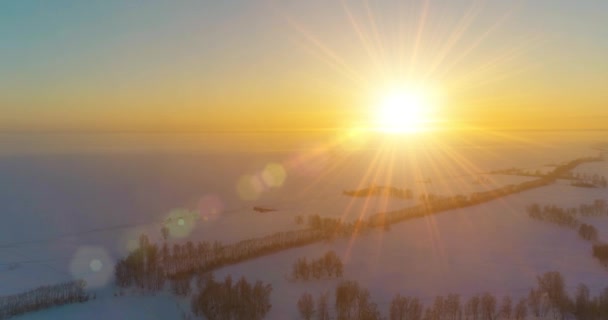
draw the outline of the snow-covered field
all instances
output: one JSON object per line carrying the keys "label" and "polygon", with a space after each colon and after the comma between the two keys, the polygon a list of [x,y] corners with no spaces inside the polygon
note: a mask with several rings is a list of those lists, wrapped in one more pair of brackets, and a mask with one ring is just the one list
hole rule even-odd
{"label": "snow-covered field", "polygon": [[[227,275],[257,279],[272,283],[274,287],[272,298],[275,303],[269,317],[275,319],[297,317],[295,306],[300,295],[306,291],[317,294],[329,289],[332,293],[337,281],[317,281],[293,283],[286,279],[295,260],[300,257],[314,258],[329,250],[333,250],[340,254],[345,262],[345,279],[357,280],[362,286],[369,288],[372,296],[384,313],[388,314],[389,301],[398,293],[417,296],[431,303],[434,296],[457,293],[467,296],[488,291],[500,296],[508,294],[517,297],[524,297],[535,284],[536,276],[549,271],[560,271],[567,281],[567,287],[572,293],[579,283],[586,283],[595,294],[608,285],[605,279],[607,270],[591,257],[591,247],[574,232],[548,224],[531,220],[525,211],[525,206],[533,202],[572,205],[591,202],[600,197],[606,199],[606,191],[595,193],[590,192],[580,193],[564,183],[501,199],[470,208],[445,212],[435,216],[394,225],[388,232],[379,231],[367,236],[313,245],[225,268],[216,274],[219,279]],[[595,222],[601,235],[608,235],[608,223],[601,225]],[[273,266],[270,272],[266,266]]]}
{"label": "snow-covered field", "polygon": [[[179,219],[187,230],[170,241],[202,240],[232,242],[305,227],[295,223],[295,217],[313,214],[350,220],[375,213],[413,205],[417,201],[386,198],[353,198],[342,195],[342,191],[381,185],[412,189],[415,195],[426,193],[442,195],[467,194],[534,179],[529,177],[487,175],[488,171],[513,167],[534,170],[579,157],[597,154],[584,144],[546,145],[515,144],[511,145],[435,146],[347,151],[323,148],[254,153],[198,153],[181,151],[128,153],[124,152],[9,154],[0,157],[0,207],[3,221],[0,225],[0,295],[21,292],[38,286],[79,278],[85,278],[98,298],[90,302],[24,315],[22,319],[179,319],[189,306],[167,293],[150,296],[135,294],[115,297],[112,281],[113,262],[125,255],[141,233],[147,233],[153,241],[161,239],[160,227],[169,219]],[[608,274],[591,256],[589,243],[581,240],[575,232],[529,219],[523,208],[533,202],[570,207],[608,197],[606,189],[574,188],[564,180],[556,184],[471,207],[394,225],[387,231],[377,231],[352,239],[338,239],[331,243],[320,243],[286,251],[217,270],[216,279],[229,275],[272,283],[270,319],[297,318],[296,301],[303,292],[317,293],[335,288],[336,279],[298,283],[287,280],[293,262],[300,257],[317,258],[329,250],[337,252],[345,262],[344,279],[356,280],[370,291],[373,299],[386,315],[390,300],[397,292],[429,299],[438,294],[459,293],[464,296],[485,291],[497,294],[525,295],[540,273],[556,270],[563,274],[571,291],[582,281],[595,292],[608,285],[604,280]],[[582,164],[575,172],[608,176],[608,162]],[[599,229],[600,238],[608,239],[608,218],[586,218]],[[272,208],[274,212],[256,213],[253,206]]]}

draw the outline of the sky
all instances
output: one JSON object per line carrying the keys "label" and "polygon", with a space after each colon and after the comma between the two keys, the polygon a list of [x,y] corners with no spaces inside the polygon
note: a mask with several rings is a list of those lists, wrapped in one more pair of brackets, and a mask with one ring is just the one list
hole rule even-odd
{"label": "sky", "polygon": [[515,1],[481,0],[280,1],[276,0],[176,1],[142,0],[41,1],[0,1],[0,131],[32,132],[41,131],[190,131],[339,130],[364,124],[374,114],[381,91],[395,85],[430,89],[439,99],[432,117],[445,128],[461,125],[498,129],[608,129],[608,1],[524,0]]}

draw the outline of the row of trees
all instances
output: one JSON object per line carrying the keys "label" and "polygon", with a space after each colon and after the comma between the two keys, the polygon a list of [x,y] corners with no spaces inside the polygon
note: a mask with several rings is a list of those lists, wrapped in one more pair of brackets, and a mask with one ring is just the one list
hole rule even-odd
{"label": "row of trees", "polygon": [[[537,277],[537,284],[526,297],[519,299],[516,304],[510,296],[504,296],[500,302],[492,293],[477,294],[463,301],[459,294],[450,294],[446,296],[437,296],[429,306],[425,306],[417,297],[404,296],[397,294],[390,303],[388,319],[393,320],[514,320],[537,319],[568,319],[591,320],[608,319],[608,288],[601,292],[599,296],[592,297],[588,287],[584,285],[579,285],[573,298],[567,294],[563,277],[559,272],[549,272]],[[347,281],[338,285],[335,291],[334,306],[336,319],[349,319],[370,320],[383,319],[375,303],[370,301],[368,290],[360,287],[356,282]],[[319,297],[316,304],[313,296],[305,292],[298,301],[297,306],[302,318],[307,320],[314,319],[324,320],[334,318],[328,307],[328,295],[324,294]]]}
{"label": "row of trees", "polygon": [[145,235],[140,236],[139,246],[126,257],[118,261],[115,266],[115,276],[116,284],[122,287],[136,286],[143,289],[154,290],[163,289],[166,279],[183,279],[185,274],[192,276],[201,272],[208,272],[220,267],[269,254],[283,250],[312,243],[329,238],[329,232],[325,231],[308,229],[283,232],[260,238],[242,241],[234,244],[226,245],[216,241],[212,243],[204,242],[194,243],[190,241],[180,244],[175,242],[171,247],[166,243],[159,249],[158,245],[150,243]]}
{"label": "row of trees", "polygon": [[589,204],[583,204],[579,206],[578,211],[581,215],[586,216],[595,216],[608,215],[608,206],[606,202],[606,200],[600,199],[596,199],[593,203]]}
{"label": "row of trees", "polygon": [[154,290],[160,289],[164,284],[164,277],[172,277],[182,273],[193,273],[210,271],[219,267],[287,249],[339,236],[350,236],[361,233],[376,227],[386,227],[390,224],[447,210],[473,205],[513,193],[540,186],[550,183],[582,162],[598,160],[594,158],[585,158],[575,160],[557,168],[551,173],[540,179],[484,192],[475,193],[468,197],[460,195],[449,197],[425,197],[422,204],[402,210],[374,215],[367,220],[359,220],[347,223],[335,218],[323,218],[318,215],[308,216],[309,229],[278,233],[266,237],[242,241],[231,245],[224,245],[218,242],[210,243],[205,242],[178,244],[174,244],[171,251],[166,244],[160,249],[155,245],[151,245],[147,239],[140,239],[140,247],[116,264],[115,274],[118,285],[125,287],[134,285]]}
{"label": "row of trees", "polygon": [[533,171],[520,168],[511,167],[511,168],[495,170],[488,173],[492,174],[496,174],[513,175],[519,176],[534,177],[541,177],[546,176],[538,169]]}
{"label": "row of trees", "polygon": [[605,212],[605,207],[606,205],[604,200],[596,200],[592,205],[581,205],[580,209],[574,208],[561,208],[554,205],[548,206],[542,206],[536,203],[528,206],[527,209],[529,216],[534,219],[538,220],[551,222],[563,226],[573,228],[578,228],[578,234],[584,239],[591,242],[598,242],[599,238],[597,229],[592,225],[583,223],[577,219],[575,215],[579,213],[586,216],[592,215],[596,215],[600,212]]}
{"label": "row of trees", "polygon": [[492,190],[474,193],[468,196],[460,195],[445,197],[433,195],[422,195],[420,198],[422,204],[417,206],[407,208],[400,210],[376,214],[369,219],[369,223],[374,226],[383,226],[405,220],[413,219],[443,211],[471,206],[509,195],[548,185],[554,182],[563,175],[569,173],[572,169],[581,164],[588,162],[601,161],[600,157],[587,157],[574,160],[559,166],[549,173],[542,175],[537,179],[520,183],[516,185],[509,185]]}
{"label": "row of trees", "polygon": [[608,182],[605,177],[597,174],[593,174],[593,175],[577,173],[575,174],[571,173],[566,177],[574,180],[572,184],[574,186],[584,187],[599,188],[604,188],[608,187]]}
{"label": "row of trees", "polygon": [[581,224],[578,231],[579,236],[588,241],[595,242],[599,241],[598,240],[598,233],[597,229],[593,226],[588,224]]}
{"label": "row of trees", "polygon": [[397,211],[377,214],[366,220],[358,220],[351,222],[346,222],[333,218],[323,218],[318,215],[308,216],[308,229],[277,233],[269,236],[242,241],[228,245],[217,242],[212,243],[202,242],[195,244],[191,241],[181,244],[176,243],[170,248],[165,242],[161,248],[154,244],[150,244],[146,237],[142,236],[139,247],[123,259],[118,261],[115,269],[116,283],[122,287],[136,286],[147,289],[156,290],[163,288],[165,279],[185,279],[184,274],[194,275],[200,272],[208,272],[220,267],[288,249],[338,237],[353,236],[378,227],[386,227],[397,222],[449,210],[473,205],[511,194],[551,183],[561,175],[582,163],[597,160],[596,158],[582,158],[570,162],[557,168],[552,172],[539,179],[484,192],[479,192],[469,196],[435,197],[427,196],[420,205]]}
{"label": "row of trees", "polygon": [[234,284],[230,276],[226,277],[223,282],[216,282],[212,276],[203,275],[196,281],[200,291],[193,296],[191,303],[191,309],[194,315],[205,319],[212,320],[218,319],[251,320],[263,319],[265,315],[271,310],[270,295],[272,291],[272,286],[258,281],[254,284],[249,283],[245,278],[242,278]]}
{"label": "row of trees", "polygon": [[542,206],[538,203],[534,203],[528,206],[527,209],[528,213],[533,214],[539,215],[555,213],[560,214],[576,215],[579,214],[586,217],[591,216],[595,216],[608,215],[608,206],[606,200],[600,199],[595,199],[592,203],[588,204],[581,204],[578,208],[574,207],[568,208],[564,208],[558,207],[554,205],[548,205]]}
{"label": "row of trees", "polygon": [[85,293],[86,282],[83,280],[79,280],[50,286],[43,286],[23,293],[0,297],[0,319],[5,319],[26,313],[50,308],[52,307],[75,303],[82,303],[89,300],[89,295]]}
{"label": "row of trees", "polygon": [[603,200],[595,200],[591,205],[581,205],[578,210],[574,208],[565,209],[554,206],[546,206],[542,207],[537,204],[533,204],[527,207],[528,212],[530,216],[535,219],[556,223],[560,225],[578,229],[579,236],[585,240],[593,243],[592,252],[593,257],[599,260],[602,265],[608,267],[608,244],[600,242],[598,232],[593,225],[582,223],[574,216],[578,213],[582,215],[597,215],[606,211],[606,202]]}
{"label": "row of trees", "polygon": [[295,280],[300,280],[319,279],[325,277],[330,278],[334,277],[338,278],[343,276],[343,264],[341,260],[334,251],[329,251],[322,257],[308,262],[306,258],[300,258],[294,263],[292,271],[292,278]]}
{"label": "row of trees", "polygon": [[343,191],[343,195],[354,197],[360,197],[383,196],[392,197],[402,199],[413,199],[414,194],[412,190],[408,189],[402,189],[390,186],[373,186],[371,187],[357,190]]}
{"label": "row of trees", "polygon": [[[376,304],[371,301],[370,295],[368,290],[360,286],[357,282],[351,281],[346,281],[341,283],[336,287],[335,294],[335,319],[341,320],[360,319],[373,320],[382,319],[381,314]],[[308,293],[304,293],[298,301],[297,305],[299,311],[303,318],[307,320],[316,319],[322,320],[333,319],[334,317],[330,311],[329,302],[329,297],[327,293],[320,295],[315,306],[315,302],[313,296]]]}
{"label": "row of trees", "polygon": [[527,207],[527,211],[530,217],[534,219],[554,223],[558,225],[573,228],[577,228],[581,223],[574,215],[575,212],[574,209],[565,209],[555,206],[541,206],[535,203]]}

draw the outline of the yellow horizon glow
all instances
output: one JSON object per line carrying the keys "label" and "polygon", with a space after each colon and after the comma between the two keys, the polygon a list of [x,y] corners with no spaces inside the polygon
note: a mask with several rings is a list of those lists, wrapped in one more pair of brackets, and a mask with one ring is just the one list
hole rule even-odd
{"label": "yellow horizon glow", "polygon": [[[376,3],[368,5],[366,1],[342,1],[330,5],[318,16],[308,2],[286,5],[276,3],[269,8],[256,4],[249,4],[255,13],[236,24],[231,12],[205,6],[203,11],[218,10],[229,15],[215,21],[217,28],[192,28],[195,24],[169,23],[163,26],[163,36],[156,40],[159,30],[138,25],[140,11],[128,11],[135,19],[125,19],[124,37],[118,37],[111,27],[102,28],[97,40],[86,37],[62,37],[63,45],[27,34],[33,30],[12,25],[23,19],[6,20],[8,30],[16,31],[12,55],[21,59],[3,59],[11,65],[5,76],[0,114],[0,130],[8,132],[89,132],[280,131],[317,132],[347,130],[354,125],[378,133],[406,133],[453,128],[481,127],[495,130],[510,129],[608,129],[608,95],[604,85],[608,69],[600,42],[578,34],[592,35],[597,29],[565,31],[563,41],[552,41],[555,28],[567,28],[569,24],[521,26],[519,6],[506,2],[496,2],[492,11],[478,1],[459,4],[435,3],[431,1]],[[383,98],[374,96],[377,85],[408,83],[402,91],[418,91],[415,85],[440,84],[445,102],[423,121],[392,123],[398,110],[388,111],[384,122],[389,130],[376,130],[377,109]],[[80,30],[71,18],[49,22],[65,25],[58,30]],[[194,5],[177,9],[195,12],[204,8]],[[260,18],[265,22],[258,29],[249,27]],[[56,48],[72,48],[69,58]],[[104,53],[100,60],[94,45],[99,45]],[[40,55],[19,55],[27,50]],[[530,6],[527,10],[539,10],[543,6]],[[100,10],[106,14],[121,10]],[[386,90],[379,90],[383,96],[390,95]],[[28,50],[38,44],[41,50]],[[232,32],[209,32],[218,29]],[[547,27],[547,34],[539,31]]]}

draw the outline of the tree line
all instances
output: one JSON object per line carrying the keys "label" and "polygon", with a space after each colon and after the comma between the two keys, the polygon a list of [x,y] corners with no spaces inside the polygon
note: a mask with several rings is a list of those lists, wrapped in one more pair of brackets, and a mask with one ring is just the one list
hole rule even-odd
{"label": "tree line", "polygon": [[135,286],[143,289],[160,290],[168,279],[174,283],[173,287],[175,292],[182,292],[185,286],[175,282],[185,283],[187,279],[201,272],[209,272],[224,266],[237,263],[288,249],[341,237],[358,235],[379,227],[387,228],[391,224],[448,210],[470,206],[500,197],[551,183],[561,175],[569,171],[581,163],[599,160],[595,158],[581,158],[558,167],[552,172],[539,179],[488,191],[475,193],[469,196],[458,195],[450,197],[435,197],[427,196],[421,204],[401,210],[373,215],[365,220],[361,219],[350,222],[345,222],[339,219],[322,217],[315,215],[308,216],[308,229],[276,233],[265,237],[246,240],[226,245],[219,242],[175,243],[170,247],[165,241],[162,246],[151,244],[145,235],[140,238],[139,247],[117,262],[115,268],[116,285],[123,287]]}
{"label": "tree line", "polygon": [[545,205],[543,206],[537,203],[534,203],[526,207],[527,212],[531,215],[536,215],[538,216],[555,214],[580,215],[586,217],[595,216],[599,216],[608,215],[608,205],[605,199],[595,199],[592,203],[588,204],[581,204],[577,207],[564,208],[558,207],[554,205]]}
{"label": "tree line", "polygon": [[578,212],[583,216],[597,216],[608,215],[608,204],[607,206],[606,200],[600,199],[596,199],[593,203],[589,204],[581,204],[578,209]]}
{"label": "tree line", "polygon": [[222,283],[215,280],[212,275],[202,274],[197,278],[197,285],[199,292],[192,297],[191,304],[191,309],[194,315],[209,320],[221,319],[236,320],[253,320],[262,319],[271,310],[270,295],[273,287],[269,284],[265,284],[259,281],[253,284],[249,283],[244,277],[234,283],[231,277],[227,276]]}
{"label": "tree line", "polygon": [[166,280],[170,281],[177,292],[181,291],[179,282],[183,282],[202,272],[209,272],[223,266],[232,264],[291,248],[308,244],[327,239],[330,233],[329,229],[308,229],[283,232],[260,238],[241,241],[233,244],[225,245],[218,241],[211,243],[203,241],[196,243],[189,241],[185,243],[175,243],[170,247],[166,242],[161,246],[150,243],[146,235],[140,236],[139,246],[125,257],[116,263],[114,271],[116,284],[121,287],[135,287],[154,291],[163,289]]}
{"label": "tree line", "polygon": [[[515,302],[510,296],[506,296],[499,300],[496,296],[488,292],[472,296],[463,300],[459,294],[450,294],[446,296],[436,296],[427,307],[418,297],[395,295],[391,301],[388,310],[388,319],[393,320],[497,320],[558,319],[599,320],[608,318],[608,287],[597,296],[591,296],[589,288],[582,284],[578,286],[574,296],[570,297],[566,291],[564,279],[559,272],[549,272],[537,277],[536,287],[530,289],[528,295]],[[344,320],[348,319],[365,320],[373,320],[386,319],[381,314],[376,304],[370,300],[369,291],[353,281],[346,281],[338,284],[334,292],[334,303],[331,311],[328,305],[328,294],[324,293],[316,299],[309,293],[303,293],[297,303],[297,308],[302,319],[310,320],[315,319],[321,320],[332,319]]]}
{"label": "tree line", "polygon": [[6,319],[27,313],[46,309],[58,306],[75,303],[82,303],[89,300],[89,295],[85,293],[86,282],[83,280],[79,280],[48,286],[44,286],[22,293],[0,297],[0,319]]}
{"label": "tree line", "polygon": [[354,197],[362,197],[381,196],[385,196],[397,198],[402,199],[413,199],[414,195],[412,190],[408,189],[403,189],[391,186],[373,186],[367,188],[356,190],[347,190],[343,191],[343,195]]}
{"label": "tree line", "polygon": [[302,280],[306,281],[310,279],[332,278],[333,277],[340,278],[343,274],[343,264],[341,260],[334,251],[328,251],[324,256],[318,259],[313,259],[312,261],[308,262],[306,258],[299,258],[294,264],[292,270],[292,279],[297,280]]}
{"label": "tree line", "polygon": [[[176,294],[184,295],[187,288],[184,282],[201,272],[210,272],[220,267],[233,264],[291,248],[302,246],[320,241],[358,234],[373,229],[364,220],[357,220],[349,223],[333,218],[323,218],[318,215],[310,215],[308,219],[309,228],[304,230],[298,230],[277,233],[269,236],[242,241],[226,245],[216,241],[212,243],[203,241],[196,243],[189,241],[185,243],[175,243],[170,247],[166,241],[161,246],[151,243],[146,235],[140,235],[139,246],[124,258],[117,261],[114,269],[115,283],[121,287],[136,287],[147,290],[155,291],[163,288],[167,279],[171,282],[171,287]],[[320,271],[319,278],[325,274],[341,274],[343,266],[335,254],[329,253],[322,263],[313,264],[309,266],[310,276],[316,277],[315,273]],[[317,269],[327,263],[331,264],[328,269]]]}
{"label": "tree line", "polygon": [[489,174],[495,174],[512,175],[530,177],[541,177],[546,176],[538,169],[534,171],[520,168],[512,167],[510,168],[502,169],[490,171]]}
{"label": "tree line", "polygon": [[444,196],[430,195],[421,195],[420,200],[422,203],[419,205],[399,210],[375,214],[369,218],[369,224],[375,226],[383,226],[406,220],[413,219],[449,210],[467,207],[490,201],[496,199],[513,194],[548,185],[554,182],[559,178],[581,164],[588,162],[602,161],[601,157],[586,157],[573,160],[557,167],[552,171],[541,176],[537,179],[520,183],[516,185],[509,185],[486,191],[473,193],[468,196],[464,195]]}
{"label": "tree line", "polygon": [[376,304],[371,301],[369,292],[366,288],[362,288],[356,281],[343,281],[336,287],[334,297],[334,304],[335,314],[332,313],[329,306],[329,294],[323,294],[318,297],[316,304],[312,295],[308,293],[304,293],[297,302],[298,309],[303,319],[309,320],[313,319],[325,320],[334,318],[339,320],[354,319],[367,319],[372,320],[377,319],[381,319],[381,314]]}
{"label": "tree line", "polygon": [[530,204],[526,209],[530,217],[537,220],[551,222],[562,226],[569,227],[574,229],[578,228],[578,234],[585,240],[595,243],[599,241],[598,232],[596,228],[592,225],[581,222],[575,215],[579,214],[586,217],[591,216],[596,216],[606,214],[606,200],[596,200],[591,204],[582,204],[577,208],[563,208],[552,205],[548,205],[542,206],[537,203]]}
{"label": "tree line", "polygon": [[592,248],[592,256],[597,259],[603,266],[608,267],[608,245],[600,241],[597,229],[592,225],[581,222],[574,216],[579,213],[584,216],[596,216],[606,213],[606,200],[596,200],[591,204],[583,204],[576,208],[562,208],[552,205],[548,205],[542,206],[536,203],[532,204],[527,207],[527,211],[530,217],[537,220],[546,221],[578,230],[579,236],[585,240],[593,243]]}
{"label": "tree line", "polygon": [[550,205],[543,206],[535,203],[528,206],[526,209],[530,217],[537,220],[545,221],[553,223],[562,226],[566,227],[575,228],[579,227],[582,223],[573,215],[577,212],[575,208],[567,209],[561,208],[554,205],[548,206]]}
{"label": "tree line", "polygon": [[[567,172],[563,172],[558,178],[563,179],[572,180],[571,184],[572,186],[593,188],[604,188],[608,187],[608,180],[603,176],[596,174],[586,174]],[[513,175],[531,177],[545,177],[548,175],[543,173],[539,170],[532,171],[519,168],[509,168],[507,169],[497,170],[488,172],[491,174],[498,174]],[[593,159],[601,160],[601,158],[595,158]]]}
{"label": "tree line", "polygon": [[571,185],[579,187],[598,188],[604,188],[608,187],[608,182],[605,177],[597,174],[590,175],[590,174],[573,173],[569,173],[567,178],[574,180]]}

